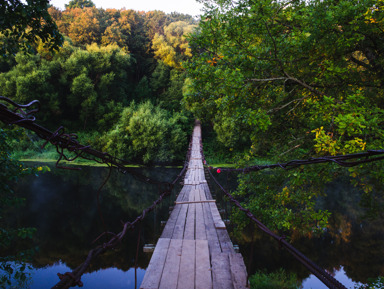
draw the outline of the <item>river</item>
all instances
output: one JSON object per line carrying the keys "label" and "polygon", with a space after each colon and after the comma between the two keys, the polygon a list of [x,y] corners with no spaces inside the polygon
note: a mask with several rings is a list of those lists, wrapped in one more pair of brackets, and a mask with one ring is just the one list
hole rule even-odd
{"label": "river", "polygon": [[[158,197],[159,192],[157,186],[145,183],[129,174],[123,174],[113,171],[110,179],[100,194],[100,209],[97,205],[97,190],[108,174],[108,168],[83,167],[81,171],[60,170],[52,167],[51,171],[38,176],[29,176],[20,181],[15,188],[17,194],[25,198],[25,205],[16,212],[8,217],[8,222],[22,226],[35,227],[37,231],[32,246],[37,248],[30,265],[29,276],[24,283],[24,287],[33,289],[50,288],[59,281],[57,274],[71,271],[84,261],[93,241],[105,230],[103,221],[109,232],[119,232],[122,228],[121,221],[133,220]],[[294,245],[319,265],[329,271],[349,289],[360,283],[364,283],[370,278],[384,275],[384,220],[365,220],[361,218],[362,209],[358,205],[360,193],[355,189],[337,182],[327,188],[327,196],[319,200],[319,205],[328,209],[333,213],[330,223],[330,230],[320,238],[302,238],[294,241]],[[148,214],[141,226],[128,233],[120,246],[95,259],[81,279],[86,289],[111,288],[135,288],[140,285],[151,255],[143,252],[143,244],[155,244],[162,231],[161,221],[166,221],[169,215],[169,208],[175,200],[176,188],[172,196],[167,199],[153,212]],[[259,270],[273,271],[282,267],[289,272],[294,272],[302,282],[304,289],[321,289],[326,287],[312,275],[273,240],[257,232],[253,234],[244,234],[243,238],[233,242],[238,243],[250,273]],[[171,181],[179,173],[179,169],[171,168],[134,169],[147,176],[162,181]],[[222,207],[230,206],[222,201]]]}

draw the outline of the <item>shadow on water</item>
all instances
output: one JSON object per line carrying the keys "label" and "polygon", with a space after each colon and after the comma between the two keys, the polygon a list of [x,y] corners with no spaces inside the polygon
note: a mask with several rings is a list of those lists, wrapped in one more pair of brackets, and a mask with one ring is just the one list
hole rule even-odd
{"label": "shadow on water", "polygon": [[[33,257],[30,283],[28,288],[50,288],[59,281],[57,273],[63,273],[72,270],[84,262],[88,252],[92,247],[91,243],[104,231],[97,207],[97,190],[108,174],[108,168],[99,168],[85,167],[80,171],[59,170],[55,168],[39,177],[31,176],[26,177],[16,185],[16,193],[26,199],[25,206],[8,217],[8,222],[27,227],[33,227],[37,229],[35,241],[39,251]],[[109,180],[103,189],[100,196],[100,206],[108,231],[118,233],[122,228],[121,222],[132,221],[156,200],[160,194],[157,186],[143,182],[128,174],[124,175],[113,170]],[[139,227],[128,233],[120,246],[101,255],[92,262],[87,273],[83,277],[84,288],[135,288],[135,264]],[[143,245],[149,243],[155,244],[161,233],[160,221],[168,218],[169,208],[175,199],[174,193],[180,189],[175,187],[173,195],[164,200],[160,206],[146,216],[141,226],[140,245],[138,256],[137,282],[139,287],[149,262],[151,255],[143,252]],[[172,181],[181,169],[134,169],[149,177],[162,181]]]}
{"label": "shadow on water", "polygon": [[[320,197],[317,202],[319,208],[328,210],[332,213],[327,231],[320,237],[307,237],[297,238],[293,241],[293,245],[318,265],[328,271],[339,281],[348,288],[354,288],[362,283],[367,283],[368,279],[384,275],[384,220],[380,218],[368,219],[364,217],[366,212],[359,204],[363,192],[359,191],[346,180],[337,180],[326,187],[326,197]],[[276,271],[280,268],[284,268],[288,272],[295,273],[302,282],[302,289],[322,289],[327,287],[313,275],[273,239],[267,236],[255,227],[247,232],[243,232],[242,236],[233,242],[238,243],[250,276],[257,271],[264,271],[271,272]],[[236,189],[236,176],[216,175],[226,189],[232,190]],[[221,201],[221,207],[227,207],[229,212],[232,205],[222,200],[221,194],[218,188],[212,184],[212,189]],[[227,229],[231,232],[232,228],[230,224]]]}

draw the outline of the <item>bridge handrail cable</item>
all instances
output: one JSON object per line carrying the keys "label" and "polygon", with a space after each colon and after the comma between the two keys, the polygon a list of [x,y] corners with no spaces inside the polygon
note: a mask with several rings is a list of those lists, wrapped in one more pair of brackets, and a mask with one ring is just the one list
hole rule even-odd
{"label": "bridge handrail cable", "polygon": [[[51,288],[58,289],[68,288],[74,286],[82,286],[81,277],[83,275],[93,259],[106,251],[119,245],[129,229],[133,229],[138,223],[142,221],[147,214],[156,208],[164,198],[170,195],[174,186],[184,174],[187,168],[191,154],[192,138],[190,142],[183,168],[172,182],[161,182],[150,178],[125,167],[128,162],[114,157],[109,154],[95,150],[90,146],[85,146],[78,143],[76,134],[64,134],[64,127],[60,127],[54,132],[53,132],[35,123],[34,113],[38,112],[39,108],[39,101],[33,101],[25,105],[20,105],[5,97],[0,96],[0,100],[6,102],[16,108],[14,111],[10,110],[7,105],[0,103],[0,120],[7,124],[20,126],[35,132],[41,138],[53,144],[56,148],[59,154],[59,158],[56,164],[57,168],[72,169],[74,168],[59,166],[59,163],[63,158],[68,161],[72,161],[80,157],[98,162],[107,164],[110,168],[116,168],[123,173],[129,173],[148,183],[156,184],[161,192],[160,196],[153,204],[142,211],[142,212],[134,221],[122,223],[123,228],[119,233],[103,232],[94,242],[100,240],[102,236],[113,235],[110,239],[102,244],[97,246],[89,251],[86,260],[71,272],[63,274],[57,273],[61,281]],[[64,153],[65,149],[76,154],[73,158],[67,157]],[[27,111],[24,109],[28,108],[36,104],[38,108]],[[84,153],[94,156],[94,159],[84,156]],[[103,187],[106,181],[101,186],[99,190]]]}

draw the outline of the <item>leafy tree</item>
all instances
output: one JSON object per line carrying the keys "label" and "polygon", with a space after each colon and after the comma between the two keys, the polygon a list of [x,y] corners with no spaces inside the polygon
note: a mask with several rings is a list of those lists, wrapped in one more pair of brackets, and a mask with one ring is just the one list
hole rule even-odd
{"label": "leafy tree", "polygon": [[171,14],[169,14],[169,19],[170,17],[171,22],[175,22],[182,21],[186,22],[190,24],[197,24],[198,21],[194,19],[194,17],[190,15],[177,12],[171,12]]}
{"label": "leafy tree", "polygon": [[0,54],[3,58],[8,54],[14,54],[21,48],[27,51],[33,51],[33,46],[36,40],[39,38],[43,41],[48,48],[57,50],[63,41],[62,37],[58,31],[56,25],[47,10],[48,8],[48,0],[31,0],[26,3],[19,0],[6,0],[1,3],[0,10]]}
{"label": "leafy tree", "polygon": [[145,99],[150,99],[152,95],[152,92],[149,86],[148,78],[145,75],[140,81],[135,88],[134,93],[133,91],[134,98],[138,100],[139,101],[141,101]]}
{"label": "leafy tree", "polygon": [[[70,130],[80,130],[97,144],[99,135],[91,132],[96,129],[106,132],[115,125],[123,108],[133,100],[139,103],[149,99],[163,108],[173,111],[181,111],[182,86],[185,78],[184,72],[174,71],[160,60],[155,59],[151,45],[151,41],[155,34],[167,35],[168,43],[176,53],[177,62],[183,60],[190,51],[183,35],[188,31],[192,18],[179,14],[171,15],[156,11],[146,13],[123,9],[96,9],[90,1],[71,1],[64,12],[52,6],[48,10],[62,33],[66,35],[64,42],[55,54],[45,46],[42,39],[37,39],[34,44],[35,54],[18,53],[1,63],[0,86],[0,94],[8,97],[20,103],[26,103],[37,98],[41,103],[41,110],[37,116],[39,123],[53,130],[57,129],[57,125],[61,124]],[[18,148],[28,148],[24,143]],[[174,22],[183,19],[187,22]],[[172,21],[178,25],[170,25]],[[172,114],[167,115],[172,119]],[[152,155],[149,159],[155,159]]]}
{"label": "leafy tree", "polygon": [[90,0],[72,0],[67,4],[65,4],[65,8],[67,9],[80,8],[82,9],[88,7],[95,7],[95,4]]}
{"label": "leafy tree", "polygon": [[[201,33],[191,39],[197,53],[190,64],[189,74],[196,79],[192,84],[196,89],[188,95],[192,110],[194,104],[214,101],[218,111],[228,110],[240,121],[249,124],[256,137],[272,125],[283,123],[278,119],[285,115],[285,120],[298,122],[305,112],[314,113],[320,106],[325,109],[318,114],[310,129],[320,128],[319,124],[325,120],[331,121],[330,112],[337,115],[329,106],[335,106],[340,98],[349,95],[364,94],[364,99],[369,99],[372,94],[380,95],[380,49],[370,40],[383,38],[382,32],[368,20],[366,14],[376,1],[341,2],[325,1],[295,1],[293,5],[282,1],[261,1],[257,3],[243,1],[230,10],[229,4],[221,4],[220,8],[226,12],[220,13],[212,8],[205,21],[200,24]],[[361,48],[367,51],[360,56],[367,61],[371,51],[375,58],[376,68],[362,68],[363,62],[358,65],[354,55],[361,53]],[[199,101],[194,102],[193,96]],[[354,105],[349,100],[349,106]],[[367,107],[373,107],[371,102]],[[328,117],[323,114],[328,111]],[[340,113],[344,113],[340,106]],[[349,140],[355,140],[349,136]],[[346,132],[340,133],[345,136]]]}
{"label": "leafy tree", "polygon": [[126,52],[128,52],[129,51],[127,46],[126,45],[127,39],[128,37],[122,31],[122,27],[117,24],[118,23],[113,23],[112,25],[107,27],[104,32],[101,41],[102,45],[108,45],[113,44],[126,48]]}
{"label": "leafy tree", "polygon": [[50,62],[45,60],[41,60],[38,55],[28,55],[21,52],[16,55],[15,59],[17,64],[7,73],[0,74],[0,81],[1,85],[0,94],[10,98],[19,103],[24,104],[36,99],[40,100],[44,114],[39,116],[43,122],[51,121],[57,119],[56,116],[60,114],[59,103],[58,97],[59,97],[56,84],[60,69],[60,64],[55,61]]}
{"label": "leafy tree", "polygon": [[39,55],[32,56],[20,53],[15,56],[17,64],[9,72],[0,74],[0,94],[10,98],[19,103],[27,103],[36,99],[40,100],[41,110],[37,116],[41,124],[46,125],[52,129],[58,128],[50,126],[62,123],[70,129],[87,129],[91,128],[108,129],[117,118],[122,105],[127,105],[132,97],[134,86],[132,78],[132,67],[133,59],[116,46],[99,47],[95,44],[87,47],[87,51],[74,47],[67,41],[56,55],[50,55],[51,60],[42,59]]}
{"label": "leafy tree", "polygon": [[168,25],[171,21],[168,15],[161,11],[156,10],[154,11],[150,11],[145,14],[145,18],[146,30],[149,38],[151,41],[154,37],[156,33],[160,35],[164,34],[164,27]]}
{"label": "leafy tree", "polygon": [[[107,129],[111,123],[103,121],[103,115],[111,113],[109,109],[118,103],[127,104],[130,96],[130,92],[133,87],[128,81],[131,73],[132,60],[130,56],[126,54],[116,46],[99,47],[95,44],[87,46],[87,50],[76,50],[63,64],[65,73],[62,77],[69,87],[70,92],[67,97],[66,107],[70,108],[64,115],[70,115],[79,116],[83,124],[83,128],[94,128],[103,123],[106,125],[103,129]],[[114,108],[112,111],[117,112]],[[108,117],[111,121],[111,116]]]}
{"label": "leafy tree", "polygon": [[146,24],[146,28],[148,35],[151,40],[153,39],[156,33],[160,35],[164,35],[164,28],[173,22],[183,21],[193,25],[197,24],[197,22],[192,16],[176,12],[172,12],[171,14],[165,14],[164,12],[155,10],[156,11],[150,11],[145,14]]}
{"label": "leafy tree", "polygon": [[[384,35],[382,28],[383,14],[378,12],[382,2],[368,0],[360,1],[304,1],[242,0],[235,3],[228,1],[206,1],[206,12],[199,26],[199,30],[189,39],[193,57],[185,66],[190,80],[186,81],[184,104],[199,118],[214,122],[220,140],[228,144],[228,150],[237,145],[249,151],[241,165],[256,157],[279,161],[316,156],[352,153],[363,150],[381,148],[383,144],[382,115],[384,111],[382,82],[383,52],[382,42]],[[383,179],[382,174],[373,172],[382,171],[380,163],[346,171],[333,167],[313,169],[301,169],[295,174],[251,175],[243,177],[238,192],[248,206],[275,228],[314,231],[325,224],[327,214],[314,211],[315,205],[311,200],[322,192],[323,184],[342,174],[349,174],[367,193],[372,192],[374,186],[366,183],[380,183]],[[291,221],[278,213],[283,200],[286,205],[285,216],[296,215]],[[308,224],[317,219],[309,227],[295,222],[301,218]],[[272,183],[259,184],[262,178],[269,179]],[[265,200],[272,212],[261,206]],[[253,191],[259,192],[258,196],[253,195]]]}
{"label": "leafy tree", "polygon": [[70,10],[73,12],[74,18],[68,28],[68,35],[74,42],[74,43],[82,45],[96,43],[100,43],[101,39],[101,33],[99,20],[98,13],[99,13],[96,8],[92,7],[93,8],[85,8],[83,9],[77,8]]}
{"label": "leafy tree", "polygon": [[162,107],[168,110],[173,111],[179,111],[183,109],[181,104],[183,97],[182,91],[185,79],[185,72],[177,70],[178,69],[174,69],[170,71],[169,85],[167,89],[159,96],[159,100]]}
{"label": "leafy tree", "polygon": [[101,41],[102,45],[115,44],[122,48],[125,52],[129,52],[128,41],[129,36],[131,33],[131,25],[126,17],[121,17],[121,10],[111,9],[107,9],[104,13],[103,19],[100,22],[106,27],[101,29],[104,31],[102,37]]}
{"label": "leafy tree", "polygon": [[185,128],[188,122],[188,118],[179,113],[175,113],[171,115],[165,110],[155,106],[150,102],[139,104],[132,102],[129,107],[125,108],[116,127],[107,134],[104,141],[104,149],[114,154],[120,158],[147,163],[154,162],[168,162],[182,159],[184,154],[187,141],[187,136]]}
{"label": "leafy tree", "polygon": [[164,62],[160,61],[158,61],[156,67],[152,73],[152,76],[150,81],[150,85],[156,95],[158,95],[165,92],[167,87],[169,86],[170,70],[171,70]]}
{"label": "leafy tree", "polygon": [[152,48],[154,51],[155,57],[162,60],[166,65],[176,68],[181,68],[181,62],[191,55],[191,51],[188,45],[188,42],[185,36],[193,32],[195,26],[183,21],[178,21],[170,24],[164,28],[164,35],[159,34],[155,34],[155,35],[152,41]]}

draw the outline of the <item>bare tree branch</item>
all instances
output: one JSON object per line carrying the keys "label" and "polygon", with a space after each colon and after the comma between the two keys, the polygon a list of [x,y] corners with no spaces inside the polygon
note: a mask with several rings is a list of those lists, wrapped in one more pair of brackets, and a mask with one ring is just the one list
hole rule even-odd
{"label": "bare tree branch", "polygon": [[[295,99],[279,107],[274,108],[269,110],[267,113],[269,113],[277,111],[282,109],[286,107],[295,102],[301,103],[299,102],[303,101],[303,100],[308,97],[302,97],[304,98]],[[294,108],[293,109],[298,105],[296,104]]]}
{"label": "bare tree branch", "polygon": [[292,77],[289,75],[284,71],[284,72],[288,79],[293,81],[306,88],[312,92],[318,95],[320,95],[324,96],[325,94],[323,92],[319,91],[313,87],[309,85],[303,81],[300,80],[294,77]]}
{"label": "bare tree branch", "polygon": [[275,78],[258,79],[248,79],[248,81],[261,82],[266,82],[275,81],[282,80],[286,80],[289,78],[285,77],[277,77]]}

